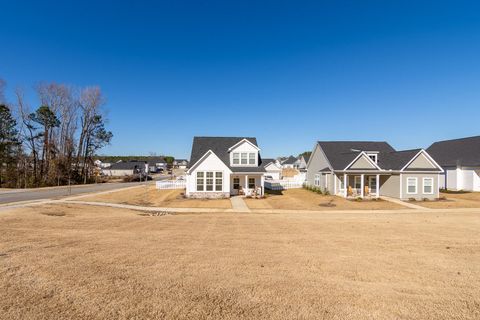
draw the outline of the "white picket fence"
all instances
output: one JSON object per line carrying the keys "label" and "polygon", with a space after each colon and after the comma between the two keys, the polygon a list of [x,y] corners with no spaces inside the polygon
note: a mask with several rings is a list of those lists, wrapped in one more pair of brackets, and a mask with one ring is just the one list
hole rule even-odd
{"label": "white picket fence", "polygon": [[156,189],[182,189],[186,188],[186,181],[184,180],[165,180],[161,181],[157,181],[156,184]]}
{"label": "white picket fence", "polygon": [[273,190],[280,190],[297,188],[301,188],[303,187],[303,183],[304,182],[291,180],[292,181],[286,180],[267,180],[264,182],[264,186],[266,189]]}

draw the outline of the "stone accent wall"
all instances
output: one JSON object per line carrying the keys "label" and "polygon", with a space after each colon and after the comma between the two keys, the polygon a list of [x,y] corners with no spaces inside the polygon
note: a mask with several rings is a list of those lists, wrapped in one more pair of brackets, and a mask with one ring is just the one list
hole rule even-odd
{"label": "stone accent wall", "polygon": [[215,199],[228,198],[230,197],[230,193],[228,192],[191,192],[189,196],[189,198],[202,199]]}

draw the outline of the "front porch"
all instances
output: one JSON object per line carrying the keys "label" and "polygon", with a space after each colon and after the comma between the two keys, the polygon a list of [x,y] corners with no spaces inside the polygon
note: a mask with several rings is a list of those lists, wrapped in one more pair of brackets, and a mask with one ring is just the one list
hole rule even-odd
{"label": "front porch", "polygon": [[343,177],[339,177],[340,179],[340,186],[338,194],[346,198],[379,198],[380,194],[380,174],[344,174]]}
{"label": "front porch", "polygon": [[246,173],[232,173],[230,179],[231,183],[230,190],[231,195],[235,195],[256,197],[260,197],[264,195],[264,174]]}

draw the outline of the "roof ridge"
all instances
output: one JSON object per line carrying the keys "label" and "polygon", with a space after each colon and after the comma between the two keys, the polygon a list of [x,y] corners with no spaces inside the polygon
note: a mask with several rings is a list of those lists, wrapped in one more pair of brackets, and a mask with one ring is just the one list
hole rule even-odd
{"label": "roof ridge", "polygon": [[434,142],[432,143],[434,144],[436,143],[449,142],[462,140],[466,140],[476,138],[480,138],[480,135],[476,135],[478,136],[472,136],[460,138],[450,139],[442,140]]}

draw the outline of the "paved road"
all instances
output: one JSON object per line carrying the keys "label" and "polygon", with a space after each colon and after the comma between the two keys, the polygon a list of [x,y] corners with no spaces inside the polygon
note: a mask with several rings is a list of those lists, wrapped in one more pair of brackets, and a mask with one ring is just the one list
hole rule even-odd
{"label": "paved road", "polygon": [[[23,189],[4,191],[0,191],[0,204],[10,203],[22,201],[26,201],[46,199],[57,199],[74,195],[77,195],[85,193],[99,192],[145,184],[145,183],[134,182],[132,183],[114,183],[94,184],[77,186],[73,186],[70,188],[67,186],[48,188],[31,189],[23,190]],[[170,177],[160,177],[158,180],[168,179]],[[150,181],[147,183],[155,183]]]}

